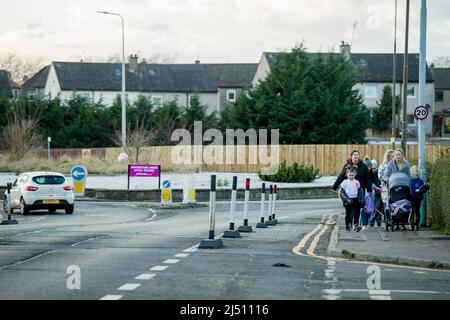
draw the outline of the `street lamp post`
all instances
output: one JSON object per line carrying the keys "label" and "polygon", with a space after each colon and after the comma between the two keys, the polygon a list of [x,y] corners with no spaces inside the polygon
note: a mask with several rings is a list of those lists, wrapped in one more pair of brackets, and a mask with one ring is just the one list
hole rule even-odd
{"label": "street lamp post", "polygon": [[105,11],[97,11],[97,13],[112,15],[117,16],[121,18],[122,26],[122,92],[121,96],[122,116],[121,126],[122,128],[122,143],[121,152],[118,158],[119,161],[123,161],[128,159],[128,156],[126,152],[126,101],[125,97],[126,91],[125,76],[125,51],[124,28],[124,21],[123,16],[117,13],[113,13]]}

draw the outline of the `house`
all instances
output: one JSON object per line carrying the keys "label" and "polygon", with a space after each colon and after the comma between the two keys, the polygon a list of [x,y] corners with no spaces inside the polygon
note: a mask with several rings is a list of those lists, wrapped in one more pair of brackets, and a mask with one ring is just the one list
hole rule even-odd
{"label": "house", "polygon": [[440,136],[450,136],[450,68],[433,68],[432,70],[434,75],[435,83],[435,114],[433,124],[435,135]]}
{"label": "house", "polygon": [[44,97],[45,93],[45,88],[50,66],[45,66],[39,71],[29,79],[24,82],[22,86],[22,92],[27,94],[30,97]]}
{"label": "house", "polygon": [[[175,99],[183,108],[189,105],[191,97],[195,95],[199,97],[201,103],[207,105],[209,114],[219,110],[226,102],[234,102],[237,96],[242,89],[250,86],[258,64],[201,64],[199,60],[192,64],[148,64],[144,62],[138,63],[137,55],[132,55],[126,65],[126,97],[131,103],[141,95],[149,97],[156,106]],[[44,68],[24,85],[29,93],[32,92],[50,97],[60,96],[63,100],[70,99],[75,93],[95,102],[101,101],[107,105],[112,105],[121,93],[122,77],[122,64],[116,63],[56,62],[52,62],[48,69]]]}
{"label": "house", "polygon": [[12,80],[10,80],[10,85],[12,93],[12,98],[13,100],[17,100],[19,97],[21,93],[22,87],[20,84]]}
{"label": "house", "polygon": [[[355,67],[358,82],[353,88],[360,91],[364,103],[368,109],[373,109],[378,107],[377,103],[382,97],[383,88],[387,85],[392,86],[393,54],[383,53],[351,53],[349,44],[342,43],[339,54],[343,55],[347,59],[351,59]],[[408,88],[407,117],[408,123],[416,123],[413,113],[414,109],[418,104],[419,99],[418,95],[419,87],[419,54],[408,54]],[[270,67],[274,64],[279,53],[269,52],[264,52],[261,58],[252,83],[255,87],[261,80],[265,79],[270,71]],[[434,112],[434,103],[435,85],[432,73],[427,66],[426,87],[426,101],[431,107],[431,111]],[[403,63],[404,54],[397,54],[397,71],[396,94],[402,97]],[[427,133],[431,135],[432,122],[431,118],[426,120]],[[316,53],[309,53],[310,57],[318,54]],[[337,55],[336,53],[331,53]]]}

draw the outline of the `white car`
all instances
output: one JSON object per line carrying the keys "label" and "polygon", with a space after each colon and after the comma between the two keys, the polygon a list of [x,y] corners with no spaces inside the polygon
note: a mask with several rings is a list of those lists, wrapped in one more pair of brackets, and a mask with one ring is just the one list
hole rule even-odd
{"label": "white car", "polygon": [[[75,200],[73,188],[67,181],[63,174],[55,172],[27,172],[19,175],[13,184],[10,192],[11,204],[11,212],[15,209],[20,209],[20,213],[23,215],[29,214],[30,210],[36,210],[47,209],[51,214],[58,209],[65,209],[66,214],[72,214],[74,210],[74,200]],[[4,202],[4,211],[7,212],[8,203],[7,196],[7,191],[5,191]]]}

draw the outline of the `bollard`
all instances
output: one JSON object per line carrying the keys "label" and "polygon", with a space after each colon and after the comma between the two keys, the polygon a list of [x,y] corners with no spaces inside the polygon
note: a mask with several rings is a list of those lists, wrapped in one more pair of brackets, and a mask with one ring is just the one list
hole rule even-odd
{"label": "bollard", "polygon": [[244,222],[243,226],[240,226],[238,230],[240,232],[247,232],[245,233],[251,232],[253,231],[251,226],[248,225],[248,216],[249,206],[250,186],[250,179],[247,178],[246,181],[245,197],[244,202]]}
{"label": "bollard", "polygon": [[265,222],[265,217],[264,219],[265,213],[264,211],[265,207],[265,183],[262,183],[261,192],[261,198],[260,217],[260,221],[257,225],[256,228],[267,228],[267,224]]}
{"label": "bollard", "polygon": [[276,205],[277,193],[277,185],[274,186],[273,195],[272,212],[272,223],[274,224],[278,224],[278,222],[276,218],[275,209]]}
{"label": "bollard", "polygon": [[238,230],[234,230],[235,213],[237,194],[237,176],[233,176],[232,190],[231,197],[230,218],[229,226],[229,230],[225,231],[223,238],[239,238],[240,234]]}
{"label": "bollard", "polygon": [[212,175],[211,178],[210,202],[209,220],[210,222],[209,235],[208,239],[202,241],[199,246],[200,249],[215,249],[223,247],[222,239],[214,239],[215,222],[215,218],[216,186],[216,175]]}
{"label": "bollard", "polygon": [[2,225],[13,225],[18,224],[17,220],[11,219],[11,191],[12,183],[7,183],[7,195],[6,199],[7,203],[5,207],[5,204],[4,206],[7,212],[4,212],[8,214],[7,220],[2,221],[1,224]]}
{"label": "bollard", "polygon": [[266,224],[269,226],[275,225],[274,224],[272,220],[272,215],[273,197],[273,185],[270,185],[269,190],[269,204],[267,214],[267,219]]}

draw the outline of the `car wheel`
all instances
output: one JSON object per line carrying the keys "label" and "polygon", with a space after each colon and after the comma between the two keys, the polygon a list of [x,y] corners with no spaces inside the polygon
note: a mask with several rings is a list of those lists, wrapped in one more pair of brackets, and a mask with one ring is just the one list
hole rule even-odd
{"label": "car wheel", "polygon": [[29,213],[29,209],[27,205],[25,203],[22,197],[20,204],[20,213],[23,215],[28,215]]}
{"label": "car wheel", "polygon": [[67,214],[73,214],[74,210],[74,205],[71,205],[65,208],[66,215]]}

